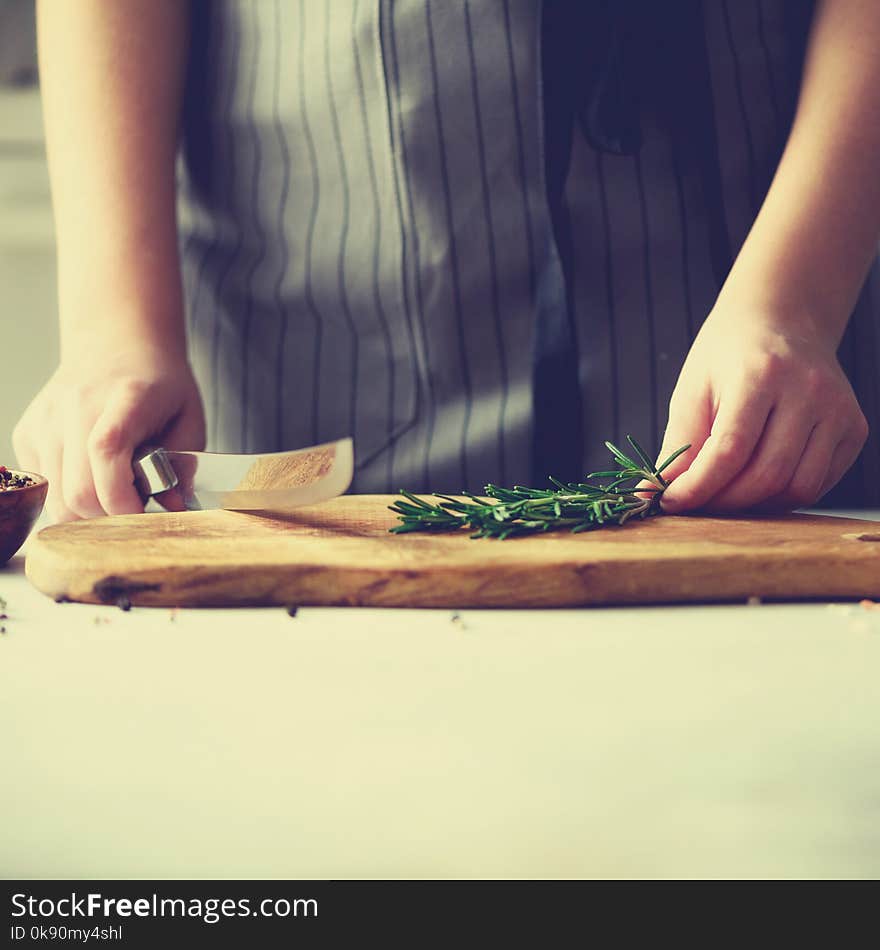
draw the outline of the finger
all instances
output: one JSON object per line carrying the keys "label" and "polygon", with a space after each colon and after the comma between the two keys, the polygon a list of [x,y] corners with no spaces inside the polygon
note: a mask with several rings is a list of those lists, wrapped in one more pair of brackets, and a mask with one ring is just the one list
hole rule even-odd
{"label": "finger", "polygon": [[106,514],[95,491],[87,445],[87,440],[94,421],[94,413],[79,400],[72,400],[64,410],[64,443],[62,457],[61,485],[64,506],[81,518],[97,517]]}
{"label": "finger", "polygon": [[36,447],[25,434],[25,430],[19,425],[13,432],[12,438],[13,448],[18,468],[36,474],[44,474],[40,469],[39,454]]}
{"label": "finger", "polygon": [[689,444],[689,448],[660,472],[666,481],[670,482],[689,469],[708,438],[712,427],[712,404],[707,392],[704,398],[683,410],[678,402],[670,406],[670,414],[657,462],[660,467],[666,459],[683,446]]}
{"label": "finger", "polygon": [[[49,520],[54,523],[76,520],[77,516],[64,505],[61,484],[61,440],[53,433],[50,425],[33,425],[29,419],[21,421],[13,433],[13,446],[19,468],[44,476],[48,483],[48,491],[46,509]],[[40,431],[43,449],[30,438],[30,431]]]}
{"label": "finger", "polygon": [[[204,451],[206,438],[204,412],[199,391],[194,387],[186,398],[182,409],[161,434],[161,444],[167,448],[183,451]],[[195,472],[195,464],[188,464],[186,457],[180,457],[175,464],[175,469],[179,479],[178,486],[156,496],[154,500],[168,511],[186,511],[186,498],[192,494],[192,483]]]}
{"label": "finger", "polygon": [[833,423],[829,421],[820,423],[814,427],[810,434],[802,455],[788,484],[782,492],[768,499],[764,506],[766,511],[785,511],[808,506],[816,502],[820,496],[834,456],[840,437]]}
{"label": "finger", "polygon": [[760,440],[748,463],[735,478],[707,502],[707,507],[716,512],[742,511],[767,502],[786,489],[802,459],[815,422],[812,412],[804,405],[790,401],[773,407]]}
{"label": "finger", "polygon": [[49,489],[47,499],[47,509],[50,520],[54,523],[64,523],[79,520],[79,516],[65,505],[62,486],[63,448],[60,438],[51,448],[47,448],[40,456],[39,461],[40,467],[39,471],[46,477],[49,483]]}
{"label": "finger", "polygon": [[[710,395],[707,391],[702,398],[689,402],[685,400],[673,398],[670,404],[669,416],[660,451],[657,456],[656,463],[665,481],[670,482],[689,467],[708,437],[711,428],[712,414]],[[663,464],[669,456],[685,445],[689,445],[688,449],[676,458],[665,468]],[[657,488],[653,481],[643,480],[638,484],[637,489],[646,489]]]}
{"label": "finger", "polygon": [[722,401],[708,436],[688,469],[676,478],[664,493],[661,503],[664,512],[673,513],[700,508],[738,475],[748,462],[759,441],[770,413],[771,405],[770,397],[761,390],[750,390],[743,388],[738,394]]}
{"label": "finger", "polygon": [[132,462],[134,450],[154,434],[156,427],[156,408],[142,387],[122,387],[112,394],[103,412],[93,427],[88,444],[88,452],[97,496],[104,510],[111,515],[142,513],[145,507],[134,485]]}
{"label": "finger", "polygon": [[205,430],[204,413],[199,394],[194,392],[190,401],[185,402],[183,409],[167,425],[161,436],[163,445],[169,449],[185,451],[204,451],[206,435]]}
{"label": "finger", "polygon": [[839,444],[835,450],[826,476],[818,495],[819,499],[828,492],[839,482],[856,460],[864,445],[864,440],[857,435],[845,437]]}
{"label": "finger", "polygon": [[178,487],[175,487],[153,496],[153,500],[158,503],[161,507],[170,512],[182,512],[187,510],[186,503],[186,493]]}

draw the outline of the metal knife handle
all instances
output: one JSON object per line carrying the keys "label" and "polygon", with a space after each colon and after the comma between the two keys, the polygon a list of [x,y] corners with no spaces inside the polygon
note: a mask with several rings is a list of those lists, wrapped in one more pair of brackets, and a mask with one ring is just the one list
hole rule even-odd
{"label": "metal knife handle", "polygon": [[134,483],[138,491],[144,499],[148,497],[162,493],[178,485],[178,477],[163,448],[157,448],[150,451],[133,461]]}

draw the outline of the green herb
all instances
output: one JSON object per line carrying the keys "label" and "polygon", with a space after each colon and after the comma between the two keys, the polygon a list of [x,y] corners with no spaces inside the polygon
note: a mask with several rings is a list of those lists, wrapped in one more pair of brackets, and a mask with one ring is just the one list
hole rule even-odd
{"label": "green herb", "polygon": [[[439,503],[432,503],[402,489],[403,499],[398,500],[389,508],[399,516],[400,523],[389,530],[397,534],[424,531],[444,532],[470,528],[472,538],[490,537],[499,539],[566,528],[575,533],[608,525],[621,525],[635,517],[643,518],[660,513],[660,497],[668,485],[661,473],[690,446],[683,446],[658,465],[654,464],[642,448],[630,435],[626,438],[636,455],[632,459],[610,442],[605,443],[612,454],[616,469],[590,473],[584,482],[566,484],[550,476],[554,488],[540,489],[518,486],[505,488],[492,484],[486,485],[484,497],[463,492],[464,500],[435,492],[431,497],[440,499]],[[652,484],[635,492],[635,485],[643,480]],[[604,483],[590,483],[594,479],[602,479]]]}

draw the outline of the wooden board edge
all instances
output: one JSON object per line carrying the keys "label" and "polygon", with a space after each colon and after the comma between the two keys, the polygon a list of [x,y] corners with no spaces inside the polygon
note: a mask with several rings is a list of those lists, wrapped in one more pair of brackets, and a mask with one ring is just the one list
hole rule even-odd
{"label": "wooden board edge", "polygon": [[274,606],[334,606],[444,608],[531,608],[731,602],[757,598],[779,600],[880,598],[880,577],[873,564],[861,558],[839,559],[834,572],[823,571],[827,559],[819,555],[803,564],[801,583],[785,564],[771,561],[749,570],[733,570],[719,579],[719,566],[712,558],[673,559],[656,566],[649,581],[628,565],[612,561],[562,565],[551,577],[534,578],[527,563],[495,564],[491,571],[463,573],[454,567],[440,565],[428,572],[405,568],[298,566],[243,566],[236,570],[239,594],[225,586],[230,574],[213,566],[190,565],[175,572],[169,584],[167,569],[149,568],[118,574],[65,570],[63,564],[53,566],[51,558],[41,557],[39,570],[28,558],[25,575],[38,590],[54,599],[86,603],[165,607]]}

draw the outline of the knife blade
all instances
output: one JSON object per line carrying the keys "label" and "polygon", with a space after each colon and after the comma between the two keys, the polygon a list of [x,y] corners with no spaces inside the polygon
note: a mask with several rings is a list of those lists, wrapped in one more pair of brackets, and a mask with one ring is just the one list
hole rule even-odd
{"label": "knife blade", "polygon": [[134,483],[144,501],[153,496],[167,510],[199,510],[212,509],[280,511],[321,502],[345,493],[353,477],[353,445],[351,437],[293,451],[262,454],[228,454],[170,450],[159,447],[140,453],[133,462]]}

